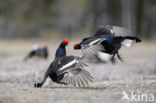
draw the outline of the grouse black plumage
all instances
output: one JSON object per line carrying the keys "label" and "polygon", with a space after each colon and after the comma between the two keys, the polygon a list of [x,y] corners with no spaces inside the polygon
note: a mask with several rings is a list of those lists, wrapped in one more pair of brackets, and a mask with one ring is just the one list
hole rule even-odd
{"label": "grouse black plumage", "polygon": [[66,51],[65,47],[68,45],[69,41],[70,40],[64,39],[61,43],[57,50],[55,55],[55,59],[63,57],[67,56],[66,55]]}
{"label": "grouse black plumage", "polygon": [[[37,83],[33,85],[36,87],[42,87],[46,81],[49,76],[50,78],[53,82],[64,84],[68,84],[73,85],[77,87],[83,87],[88,85],[88,82],[92,82],[92,78],[93,79],[89,72],[83,69],[87,66],[85,57],[68,56],[64,55],[64,56],[56,56],[55,60],[51,63],[47,70],[45,74],[42,82],[41,83]],[[59,48],[57,49],[58,55],[60,54],[58,53],[62,53],[62,51],[60,52]]]}
{"label": "grouse black plumage", "polygon": [[49,54],[48,51],[48,45],[46,45],[42,48],[38,48],[31,51],[24,59],[24,60],[28,60],[30,58],[34,57],[38,57],[42,58],[47,59]]}
{"label": "grouse black plumage", "polygon": [[[141,42],[142,41],[138,38],[134,36],[121,36],[105,35],[102,35],[98,36],[94,36],[86,38],[83,39],[79,44],[75,44],[73,45],[74,49],[81,49],[86,53],[84,54],[89,54],[94,55],[99,58],[99,59],[103,61],[107,61],[108,60],[110,56],[111,55],[112,55],[112,59],[111,57],[112,63],[115,63],[115,61],[114,57],[117,53],[117,57],[122,61],[123,61],[119,54],[118,55],[118,51],[121,47],[121,45],[123,45],[127,47],[130,47],[132,43],[133,39],[134,40],[137,42]],[[109,53],[110,55],[108,55]],[[105,59],[107,60],[104,60]]]}

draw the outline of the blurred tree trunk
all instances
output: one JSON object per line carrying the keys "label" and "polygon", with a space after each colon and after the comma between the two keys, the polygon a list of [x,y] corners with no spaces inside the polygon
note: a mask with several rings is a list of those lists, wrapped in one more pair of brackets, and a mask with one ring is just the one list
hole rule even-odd
{"label": "blurred tree trunk", "polygon": [[128,29],[132,31],[134,31],[135,34],[135,28],[136,28],[135,24],[136,26],[135,19],[135,10],[134,12],[135,5],[135,1],[133,0],[121,0],[121,6],[122,10],[121,8],[122,16],[121,15],[122,20],[122,26],[127,28]]}
{"label": "blurred tree trunk", "polygon": [[120,25],[127,28],[135,33],[135,32],[140,36],[144,36],[147,38],[151,38],[156,32],[155,26],[156,28],[156,0],[0,0],[0,36],[3,37],[15,37],[13,38],[20,37],[41,37],[47,34],[47,35],[60,34],[60,37],[64,36],[65,37],[70,37],[77,34],[85,34],[85,30],[86,32],[91,35],[95,32],[96,28],[101,25]]}
{"label": "blurred tree trunk", "polygon": [[145,7],[144,4],[144,0],[136,0],[136,9],[137,7],[136,12],[136,31],[138,35],[141,35],[141,30],[143,19],[143,8]]}
{"label": "blurred tree trunk", "polygon": [[141,25],[140,31],[142,36],[148,38],[148,39],[152,37],[154,34],[155,36],[154,32],[155,34],[154,29],[156,32],[155,28],[156,24],[156,18],[155,20],[156,16],[156,9],[155,11],[156,6],[155,6],[156,4],[156,0],[147,0],[149,1],[146,0],[141,1],[143,2],[142,5],[143,3],[142,8],[142,21],[140,21],[140,25]]}

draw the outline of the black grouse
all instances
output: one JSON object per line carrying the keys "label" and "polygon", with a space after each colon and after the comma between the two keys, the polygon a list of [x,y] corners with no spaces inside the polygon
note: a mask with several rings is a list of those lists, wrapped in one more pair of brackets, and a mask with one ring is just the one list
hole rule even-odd
{"label": "black grouse", "polygon": [[117,53],[117,57],[122,61],[123,61],[119,54],[118,55],[118,51],[121,47],[123,45],[127,47],[130,47],[132,43],[133,39],[134,40],[137,42],[141,42],[142,41],[138,38],[134,36],[121,36],[105,35],[102,35],[98,36],[94,36],[86,38],[83,39],[79,44],[75,44],[73,45],[74,49],[82,49],[85,53],[86,54],[93,55],[102,61],[106,61],[109,60],[111,54],[112,56],[111,60],[114,65],[115,61],[114,57]]}
{"label": "black grouse", "polygon": [[38,57],[42,58],[47,59],[49,54],[48,51],[48,45],[46,45],[42,48],[36,48],[29,53],[24,59],[25,61],[29,59],[30,58],[34,57]]}
{"label": "black grouse", "polygon": [[[87,66],[87,59],[83,56],[79,57],[73,56],[69,56],[63,55],[65,56],[54,56],[56,57],[55,59],[50,65],[47,70],[45,74],[42,82],[41,83],[37,83],[33,85],[36,87],[42,87],[45,83],[48,77],[54,82],[62,84],[72,85],[76,87],[83,87],[88,86],[88,83],[93,81],[93,79],[89,72],[83,69]],[[58,53],[56,53],[57,55],[62,54],[62,51],[59,50],[60,46],[57,50]],[[64,50],[63,51],[64,53]]]}

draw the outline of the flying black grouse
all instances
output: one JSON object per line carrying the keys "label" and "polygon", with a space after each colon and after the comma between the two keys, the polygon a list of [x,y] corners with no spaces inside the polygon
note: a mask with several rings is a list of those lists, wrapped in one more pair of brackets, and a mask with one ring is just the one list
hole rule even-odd
{"label": "flying black grouse", "polygon": [[122,36],[106,35],[101,35],[99,36],[95,36],[84,38],[79,44],[75,44],[73,45],[74,49],[82,49],[85,53],[86,54],[93,55],[102,61],[108,61],[110,57],[111,54],[112,56],[111,60],[113,64],[114,62],[115,64],[115,60],[114,57],[117,53],[117,57],[122,61],[123,61],[119,54],[118,55],[118,51],[121,47],[123,45],[127,47],[130,47],[132,43],[133,39],[134,40],[137,42],[141,42],[142,41],[138,38],[134,36]]}

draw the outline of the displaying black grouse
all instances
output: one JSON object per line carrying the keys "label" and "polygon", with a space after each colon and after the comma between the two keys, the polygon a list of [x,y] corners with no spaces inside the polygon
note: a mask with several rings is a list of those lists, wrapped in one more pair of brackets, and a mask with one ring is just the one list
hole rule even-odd
{"label": "displaying black grouse", "polygon": [[33,85],[36,87],[42,87],[46,81],[48,77],[54,82],[62,84],[66,84],[71,85],[78,87],[83,87],[88,86],[88,83],[93,81],[93,79],[89,72],[83,69],[87,66],[87,61],[85,57],[84,56],[80,57],[72,56],[62,56],[62,53],[63,51],[65,55],[65,47],[64,50],[60,49],[60,46],[57,50],[57,55],[55,59],[50,65],[47,70],[45,74],[42,82],[41,83],[37,83]]}
{"label": "displaying black grouse", "polygon": [[118,55],[118,51],[121,47],[123,45],[127,47],[130,47],[132,43],[133,39],[134,40],[137,42],[141,42],[142,41],[138,38],[134,36],[121,36],[105,35],[99,35],[101,36],[96,36],[85,38],[78,44],[75,44],[73,45],[74,49],[82,49],[82,50],[85,54],[94,55],[99,59],[103,61],[105,61],[109,60],[111,54],[112,56],[111,60],[113,64],[114,62],[115,64],[115,60],[114,57],[116,54],[118,58],[122,61],[123,61],[119,54]]}
{"label": "displaying black grouse", "polygon": [[28,56],[25,57],[24,60],[28,60],[30,58],[34,57],[38,57],[42,58],[47,59],[49,54],[48,51],[48,45],[46,45],[42,48],[38,48],[31,51],[28,55]]}

